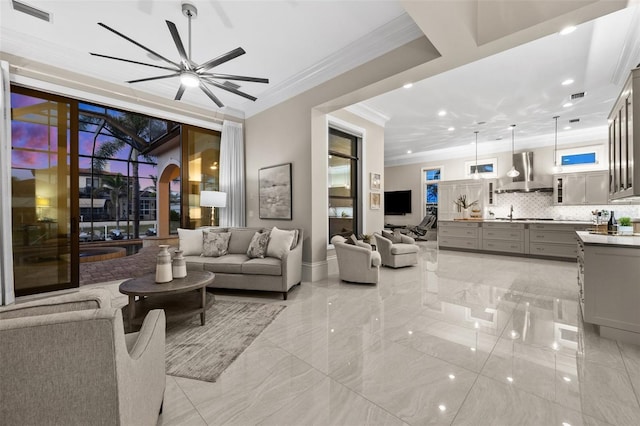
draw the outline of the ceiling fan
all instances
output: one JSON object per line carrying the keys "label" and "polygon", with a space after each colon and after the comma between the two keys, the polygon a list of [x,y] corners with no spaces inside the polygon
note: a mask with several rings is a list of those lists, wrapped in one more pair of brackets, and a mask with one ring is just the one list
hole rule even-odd
{"label": "ceiling fan", "polygon": [[191,20],[197,17],[197,8],[189,3],[182,3],[182,13],[188,18],[189,26],[189,49],[188,56],[174,22],[165,20],[180,56],[179,63],[170,60],[114,29],[103,23],[97,24],[141,48],[172,66],[164,66],[126,59],[90,52],[90,55],[141,65],[172,71],[170,74],[126,81],[130,83],[136,83],[176,77],[180,77],[180,85],[174,99],[179,101],[187,88],[198,87],[219,107],[225,106],[211,90],[208,85],[224,90],[253,101],[257,98],[239,90],[240,86],[228,80],[262,83],[269,83],[269,79],[253,77],[214,73],[209,70],[246,53],[244,49],[239,47],[201,64],[197,64],[191,60]]}

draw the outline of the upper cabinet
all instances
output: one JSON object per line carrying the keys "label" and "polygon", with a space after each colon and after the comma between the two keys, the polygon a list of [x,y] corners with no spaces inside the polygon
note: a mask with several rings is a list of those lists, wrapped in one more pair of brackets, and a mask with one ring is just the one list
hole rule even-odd
{"label": "upper cabinet", "polygon": [[609,116],[609,191],[611,200],[615,200],[633,196],[640,196],[640,147],[640,131],[634,131],[634,125],[640,125],[640,100],[640,96],[634,96],[634,91],[640,91],[640,68],[636,68],[632,72],[624,86],[622,92]]}
{"label": "upper cabinet", "polygon": [[609,174],[605,169],[604,171],[597,171],[554,175],[554,205],[603,205],[608,203],[608,186]]}
{"label": "upper cabinet", "polygon": [[455,202],[460,196],[465,196],[469,203],[477,200],[477,206],[481,211],[485,202],[484,191],[484,186],[482,181],[472,180],[457,180],[455,181],[443,181],[439,182],[438,193],[438,220],[452,220],[457,218],[461,215],[458,212]]}

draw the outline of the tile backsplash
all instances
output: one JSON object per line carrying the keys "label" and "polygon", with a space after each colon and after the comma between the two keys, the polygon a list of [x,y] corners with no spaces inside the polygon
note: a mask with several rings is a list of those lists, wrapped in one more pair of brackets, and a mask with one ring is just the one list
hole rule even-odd
{"label": "tile backsplash", "polygon": [[587,221],[591,220],[591,211],[596,210],[613,210],[616,218],[624,216],[628,216],[632,218],[640,218],[640,205],[615,205],[617,204],[605,205],[565,206],[559,206],[553,205],[553,195],[550,193],[506,193],[502,194],[496,194],[496,205],[485,207],[485,217],[489,217],[487,212],[491,211],[495,213],[495,217],[508,217],[511,204],[514,210],[514,217],[549,218],[553,218],[557,220],[579,220]]}

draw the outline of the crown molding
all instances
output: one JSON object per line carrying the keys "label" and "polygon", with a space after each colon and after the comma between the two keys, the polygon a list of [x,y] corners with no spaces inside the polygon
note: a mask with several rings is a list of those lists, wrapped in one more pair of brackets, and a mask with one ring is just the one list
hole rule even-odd
{"label": "crown molding", "polygon": [[362,103],[359,103],[343,108],[347,111],[351,113],[375,124],[384,128],[386,124],[391,118],[370,107]]}
{"label": "crown molding", "polygon": [[263,93],[255,103],[246,103],[245,113],[247,118],[254,115],[312,88],[317,86],[341,74],[393,50],[424,35],[423,33],[408,14],[403,14],[346,46],[313,65],[291,76]]}

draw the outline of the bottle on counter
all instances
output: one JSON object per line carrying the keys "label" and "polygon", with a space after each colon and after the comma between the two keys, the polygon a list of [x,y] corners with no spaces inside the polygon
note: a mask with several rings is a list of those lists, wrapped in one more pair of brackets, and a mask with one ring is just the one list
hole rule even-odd
{"label": "bottle on counter", "polygon": [[614,211],[610,211],[608,225],[608,232],[611,233],[615,233],[615,232],[617,229],[617,222],[614,215]]}

